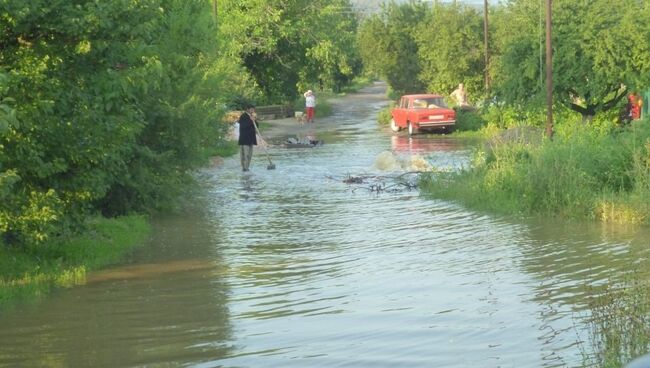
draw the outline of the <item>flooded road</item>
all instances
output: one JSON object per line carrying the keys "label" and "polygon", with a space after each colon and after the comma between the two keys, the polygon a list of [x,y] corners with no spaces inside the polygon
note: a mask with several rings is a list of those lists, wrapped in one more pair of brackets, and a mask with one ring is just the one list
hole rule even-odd
{"label": "flooded road", "polygon": [[[86,285],[57,291],[38,303],[19,306],[0,315],[0,367],[338,367],[579,367],[583,361],[577,341],[585,338],[581,319],[589,313],[586,302],[601,284],[624,279],[628,273],[648,268],[648,231],[591,224],[568,224],[553,220],[524,220],[496,217],[469,211],[458,204],[426,198],[398,182],[415,178],[408,173],[425,163],[441,169],[456,169],[466,163],[471,148],[467,142],[439,135],[408,138],[403,132],[396,136],[376,124],[376,113],[387,104],[380,84],[337,103],[334,115],[310,130],[326,142],[322,147],[289,149],[276,145],[269,149],[277,170],[267,170],[263,152],[255,153],[251,172],[242,174],[237,157],[226,159],[222,167],[200,171],[202,186],[195,211],[156,219],[152,240],[126,264],[91,275]],[[352,176],[364,176],[364,183],[346,184],[343,180]],[[372,184],[394,189],[377,193],[370,190]],[[277,136],[270,141],[280,144],[285,137]]]}

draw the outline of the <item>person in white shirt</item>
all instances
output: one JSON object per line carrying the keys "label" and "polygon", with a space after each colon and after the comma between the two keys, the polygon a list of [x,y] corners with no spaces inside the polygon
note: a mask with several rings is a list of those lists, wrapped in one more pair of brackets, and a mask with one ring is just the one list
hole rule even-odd
{"label": "person in white shirt", "polygon": [[462,108],[469,106],[469,104],[466,89],[465,91],[464,84],[460,83],[457,88],[457,89],[453,91],[451,95],[455,100],[458,106]]}
{"label": "person in white shirt", "polygon": [[315,96],[312,90],[308,90],[308,91],[304,93],[306,110],[307,118],[307,122],[312,123],[314,122],[314,115],[316,103]]}

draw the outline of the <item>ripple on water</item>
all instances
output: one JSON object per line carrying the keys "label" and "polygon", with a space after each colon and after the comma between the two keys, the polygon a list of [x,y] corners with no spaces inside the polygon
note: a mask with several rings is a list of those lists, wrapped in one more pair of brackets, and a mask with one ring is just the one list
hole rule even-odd
{"label": "ripple on water", "polygon": [[[266,170],[267,161],[261,152],[256,152],[251,173],[241,173],[237,157],[227,158],[221,167],[204,170],[200,175],[205,187],[202,205],[208,209],[158,220],[150,244],[134,256],[133,264],[102,274],[85,286],[57,292],[45,302],[0,315],[0,366],[57,366],[330,367],[548,367],[579,366],[582,361],[576,342],[576,313],[588,313],[587,300],[599,291],[593,287],[622,279],[635,268],[648,269],[647,232],[558,222],[499,218],[476,213],[451,202],[422,198],[415,189],[372,193],[365,187],[379,183],[391,185],[406,168],[401,165],[382,171],[375,165],[378,155],[385,151],[406,162],[416,155],[435,167],[455,169],[467,163],[468,148],[462,141],[442,136],[393,134],[377,126],[374,115],[387,102],[379,90],[355,98],[355,103],[338,106],[341,112],[334,117],[338,126],[324,146],[306,149],[269,148],[276,170]],[[341,180],[351,175],[367,177],[366,183],[349,185]]]}

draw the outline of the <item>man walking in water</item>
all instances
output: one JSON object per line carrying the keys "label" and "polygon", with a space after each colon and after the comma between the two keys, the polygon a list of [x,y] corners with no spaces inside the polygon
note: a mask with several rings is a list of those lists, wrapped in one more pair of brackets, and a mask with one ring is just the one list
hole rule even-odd
{"label": "man walking in water", "polygon": [[306,110],[307,116],[307,122],[312,123],[314,122],[314,112],[316,103],[315,100],[315,96],[312,91],[313,90],[308,90],[308,91],[304,93]]}
{"label": "man walking in water", "polygon": [[239,123],[239,136],[238,143],[240,147],[240,159],[243,172],[244,171],[249,171],[249,168],[253,153],[253,146],[257,145],[256,132],[255,106],[247,104],[246,109],[241,115],[238,121]]}

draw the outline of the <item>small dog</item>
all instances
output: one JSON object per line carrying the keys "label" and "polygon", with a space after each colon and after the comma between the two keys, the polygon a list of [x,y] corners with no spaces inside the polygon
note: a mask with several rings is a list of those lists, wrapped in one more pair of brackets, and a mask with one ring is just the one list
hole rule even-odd
{"label": "small dog", "polygon": [[297,122],[299,122],[303,126],[306,120],[306,116],[303,111],[302,113],[301,110],[299,113],[298,111],[294,113],[296,115],[294,115]]}

